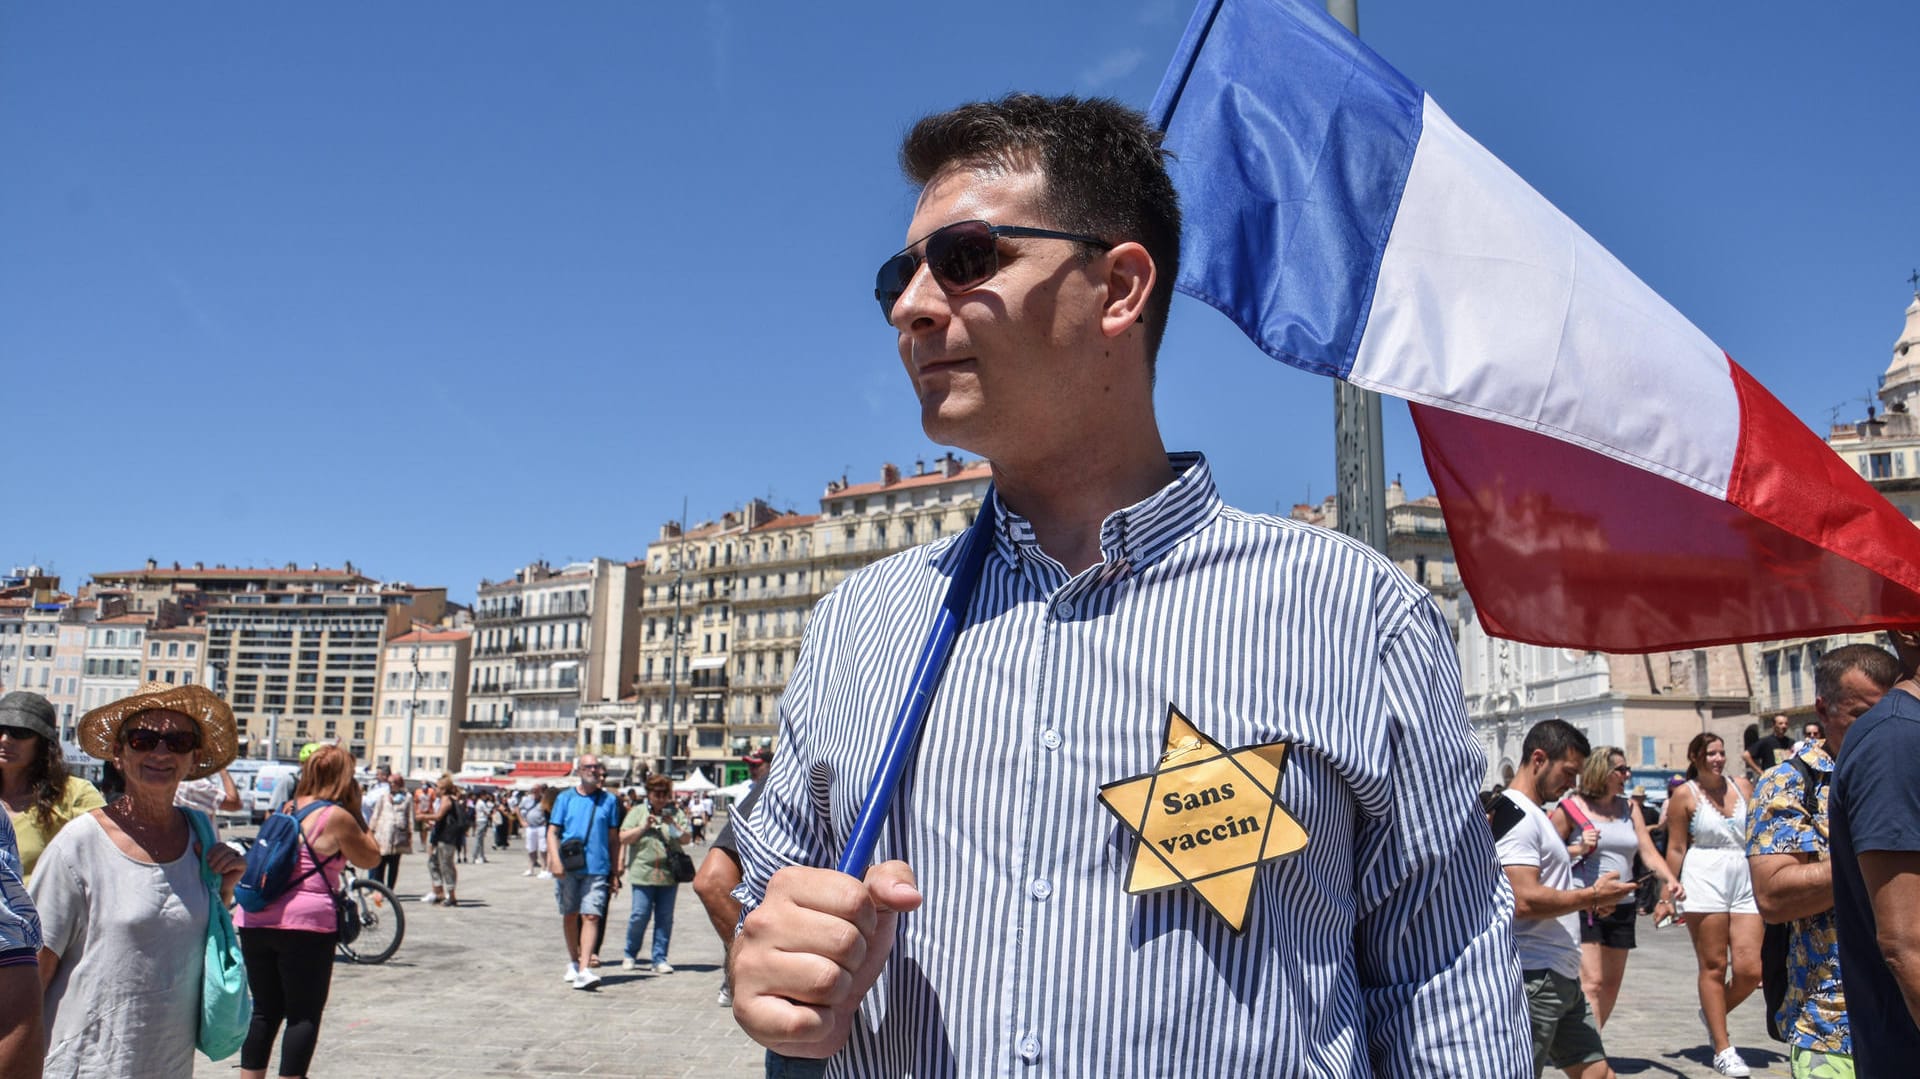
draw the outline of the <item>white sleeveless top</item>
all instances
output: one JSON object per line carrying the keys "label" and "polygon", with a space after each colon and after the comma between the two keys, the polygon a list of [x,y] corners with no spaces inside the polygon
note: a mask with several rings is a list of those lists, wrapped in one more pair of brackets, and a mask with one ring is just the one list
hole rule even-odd
{"label": "white sleeveless top", "polygon": [[1734,795],[1733,816],[1723,816],[1692,779],[1686,783],[1694,795],[1695,807],[1690,824],[1690,839],[1692,849],[1731,850],[1744,855],[1746,844],[1746,806],[1738,785],[1729,778],[1728,783]]}

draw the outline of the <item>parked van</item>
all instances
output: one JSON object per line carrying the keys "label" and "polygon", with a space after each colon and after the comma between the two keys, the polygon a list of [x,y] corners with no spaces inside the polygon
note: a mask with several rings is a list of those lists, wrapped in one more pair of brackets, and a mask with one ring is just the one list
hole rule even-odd
{"label": "parked van", "polygon": [[273,804],[274,788],[283,776],[290,776],[296,783],[300,769],[300,765],[275,761],[262,762],[254,774],[250,792],[242,790],[242,802],[250,807],[255,824],[261,822],[276,808]]}

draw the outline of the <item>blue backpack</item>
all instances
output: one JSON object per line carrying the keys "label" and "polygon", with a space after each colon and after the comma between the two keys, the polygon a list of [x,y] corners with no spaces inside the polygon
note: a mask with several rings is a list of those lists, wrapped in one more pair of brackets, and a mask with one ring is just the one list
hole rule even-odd
{"label": "blue backpack", "polygon": [[305,818],[319,808],[335,804],[325,800],[316,800],[296,813],[276,813],[269,816],[246,855],[246,865],[234,891],[236,902],[248,913],[260,913],[289,889],[318,870],[318,859],[313,869],[295,878],[299,850],[306,841],[301,826]]}

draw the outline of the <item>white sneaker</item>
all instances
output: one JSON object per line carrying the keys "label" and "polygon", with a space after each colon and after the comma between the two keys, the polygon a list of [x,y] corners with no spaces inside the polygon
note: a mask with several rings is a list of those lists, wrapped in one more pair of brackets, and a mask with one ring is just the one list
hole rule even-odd
{"label": "white sneaker", "polygon": [[600,984],[602,980],[601,976],[595,971],[590,968],[580,972],[578,976],[573,982],[573,988],[577,990],[584,990]]}
{"label": "white sneaker", "polygon": [[536,871],[533,868],[529,867],[520,874],[524,877],[533,877]]}
{"label": "white sneaker", "polygon": [[542,869],[537,875],[538,879],[548,880],[553,879],[553,874],[549,871]]}
{"label": "white sneaker", "polygon": [[570,962],[567,966],[562,980],[571,983],[577,981],[580,971],[576,962]]}
{"label": "white sneaker", "polygon": [[733,1000],[730,987],[723,985],[718,992],[717,999],[718,1006],[725,1008],[730,1008]]}
{"label": "white sneaker", "polygon": [[630,957],[623,957],[621,964],[622,969],[630,971],[637,969],[638,964],[634,958]]}
{"label": "white sneaker", "polygon": [[429,894],[424,894],[420,897],[420,901],[429,904],[438,904],[442,901],[440,896]]}
{"label": "white sneaker", "polygon": [[1746,1077],[1751,1075],[1750,1069],[1734,1047],[1730,1047],[1715,1054],[1712,1063],[1715,1071],[1724,1076],[1737,1077]]}
{"label": "white sneaker", "polygon": [[674,968],[669,964],[665,962],[657,962],[652,965],[652,972],[657,975],[664,975],[674,973]]}

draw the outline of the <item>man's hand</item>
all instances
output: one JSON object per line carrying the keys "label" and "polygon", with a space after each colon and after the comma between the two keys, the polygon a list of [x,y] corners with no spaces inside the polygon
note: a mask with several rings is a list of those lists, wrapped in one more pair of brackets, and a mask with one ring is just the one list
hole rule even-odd
{"label": "man's hand", "polygon": [[546,858],[547,868],[554,878],[558,879],[564,877],[565,871],[560,859],[553,853],[553,849],[550,845]]}
{"label": "man's hand", "polygon": [[1597,917],[1610,915],[1619,903],[1637,894],[1638,886],[1634,882],[1621,879],[1615,871],[1608,871],[1601,874],[1592,889],[1595,898],[1594,911]]}
{"label": "man's hand", "polygon": [[893,945],[898,912],[915,910],[922,901],[912,870],[902,861],[890,861],[871,868],[863,882],[833,870],[789,867],[772,876],[764,902],[747,916],[735,940],[732,958],[735,1018],[746,1033],[761,1044],[789,1057],[824,1058],[839,1050],[847,1040],[860,1003],[876,980]]}

